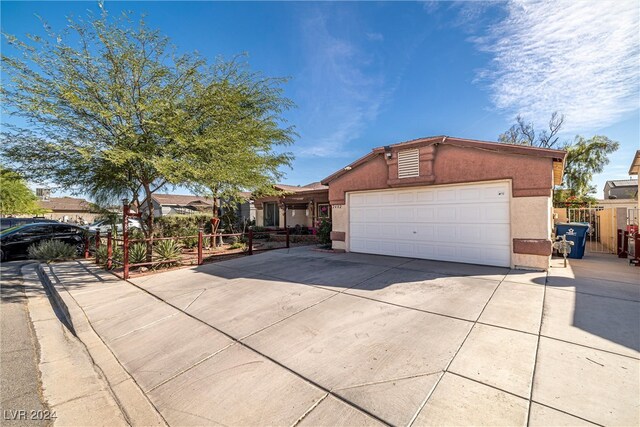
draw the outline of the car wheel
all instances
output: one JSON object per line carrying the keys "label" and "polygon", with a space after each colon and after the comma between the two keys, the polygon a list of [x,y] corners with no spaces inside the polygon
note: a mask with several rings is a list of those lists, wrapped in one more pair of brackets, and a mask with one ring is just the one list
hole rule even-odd
{"label": "car wheel", "polygon": [[8,253],[6,251],[0,250],[0,261],[5,262],[3,261],[7,261],[8,255]]}

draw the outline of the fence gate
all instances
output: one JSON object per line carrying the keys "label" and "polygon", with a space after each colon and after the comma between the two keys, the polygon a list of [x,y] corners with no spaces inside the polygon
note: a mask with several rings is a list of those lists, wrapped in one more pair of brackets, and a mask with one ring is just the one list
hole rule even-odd
{"label": "fence gate", "polygon": [[606,253],[617,254],[617,232],[619,228],[632,234],[637,231],[638,217],[638,213],[637,209],[618,208],[609,208],[595,207],[593,208],[569,208],[567,211],[567,218],[569,222],[581,222],[589,225],[586,246],[586,251],[592,253]]}

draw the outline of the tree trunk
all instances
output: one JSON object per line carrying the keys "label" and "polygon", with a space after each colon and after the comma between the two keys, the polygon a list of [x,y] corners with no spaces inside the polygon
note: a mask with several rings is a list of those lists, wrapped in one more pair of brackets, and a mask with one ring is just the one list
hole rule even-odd
{"label": "tree trunk", "polygon": [[[147,240],[146,244],[147,248],[147,262],[151,262],[153,253],[154,217],[154,212],[152,199],[152,195],[149,183],[144,183],[143,186],[145,193],[145,201],[147,208],[148,214],[146,220],[146,231],[143,227],[143,231]],[[139,206],[139,213],[141,213],[142,206]]]}

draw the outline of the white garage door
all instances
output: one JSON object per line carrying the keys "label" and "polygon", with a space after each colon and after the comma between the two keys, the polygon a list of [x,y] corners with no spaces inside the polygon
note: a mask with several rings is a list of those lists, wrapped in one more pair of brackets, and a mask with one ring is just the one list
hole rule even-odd
{"label": "white garage door", "polygon": [[356,252],[501,266],[509,266],[510,262],[509,189],[508,183],[483,183],[433,187],[417,187],[408,189],[349,193],[349,251]]}

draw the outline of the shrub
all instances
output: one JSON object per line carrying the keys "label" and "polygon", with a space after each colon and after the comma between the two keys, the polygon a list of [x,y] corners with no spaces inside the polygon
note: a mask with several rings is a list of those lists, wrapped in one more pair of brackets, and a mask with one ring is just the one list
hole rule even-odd
{"label": "shrub", "polygon": [[[205,234],[211,234],[211,214],[195,214],[193,215],[171,215],[159,217],[155,221],[156,231],[157,237],[178,237],[196,234],[199,227],[203,226]],[[190,232],[187,230],[195,230],[195,232]]]}
{"label": "shrub", "polygon": [[236,249],[240,249],[240,248],[244,250],[246,249],[246,244],[239,242],[235,242],[230,245],[228,249],[231,250]]}
{"label": "shrub", "polygon": [[[107,265],[107,245],[101,245],[96,252],[96,257],[98,258],[100,265],[105,269]],[[123,262],[123,254],[122,250],[118,247],[114,247],[112,254],[112,260]],[[119,266],[114,263],[112,266],[113,269]]]}
{"label": "shrub", "polygon": [[320,244],[326,245],[331,243],[330,234],[332,230],[332,221],[328,218],[322,218],[319,222],[317,234],[318,238]]}
{"label": "shrub", "polygon": [[44,260],[48,262],[55,261],[59,261],[73,259],[77,256],[78,251],[76,246],[55,240],[46,240],[28,247],[28,252],[29,258]]}
{"label": "shrub", "polygon": [[180,263],[179,259],[181,255],[181,248],[175,241],[171,240],[163,240],[156,243],[154,249],[154,253],[157,261],[176,261],[174,262],[164,262],[163,265],[171,265]]}
{"label": "shrub", "polygon": [[145,243],[135,243],[129,247],[129,264],[136,264],[145,262],[147,258],[147,248]]}

